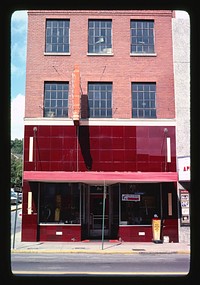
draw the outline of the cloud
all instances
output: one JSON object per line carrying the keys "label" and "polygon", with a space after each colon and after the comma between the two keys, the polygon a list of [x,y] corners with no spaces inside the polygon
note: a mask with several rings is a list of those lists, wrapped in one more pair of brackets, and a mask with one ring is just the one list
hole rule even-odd
{"label": "cloud", "polygon": [[24,120],[25,99],[25,96],[21,94],[18,94],[15,98],[11,100],[11,139],[14,140],[15,138],[20,139],[22,139],[24,136],[24,123],[23,118]]}
{"label": "cloud", "polygon": [[26,33],[27,31],[27,24],[28,20],[27,11],[17,11],[13,13],[11,18],[12,32],[13,33],[15,33],[17,35],[21,34],[22,35]]}
{"label": "cloud", "polygon": [[12,20],[13,22],[17,22],[21,21],[19,22],[23,21],[26,22],[27,20],[27,10],[19,10],[15,11],[12,15]]}

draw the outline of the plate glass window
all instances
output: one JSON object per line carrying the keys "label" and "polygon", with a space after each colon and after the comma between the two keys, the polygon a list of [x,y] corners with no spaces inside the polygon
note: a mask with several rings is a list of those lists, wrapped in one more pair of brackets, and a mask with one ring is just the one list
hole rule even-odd
{"label": "plate glass window", "polygon": [[88,53],[103,54],[111,54],[112,52],[112,21],[110,20],[89,20],[88,25]]}
{"label": "plate glass window", "polygon": [[142,54],[146,54],[150,53],[150,54],[154,53],[154,21],[140,20],[131,20],[130,26],[131,38],[131,53]]}
{"label": "plate glass window", "polygon": [[45,52],[50,53],[68,53],[69,51],[69,24],[70,24],[69,20],[46,20],[46,41]]}
{"label": "plate glass window", "polygon": [[121,184],[121,219],[120,223],[124,225],[151,225],[154,214],[160,215],[160,196],[159,194],[160,184],[148,183],[144,183],[146,184],[140,183],[142,184],[134,184],[136,185],[128,184]]}
{"label": "plate glass window", "polygon": [[39,218],[40,223],[50,223],[79,224],[80,222],[80,192],[77,184],[55,183],[41,183],[40,199]]}

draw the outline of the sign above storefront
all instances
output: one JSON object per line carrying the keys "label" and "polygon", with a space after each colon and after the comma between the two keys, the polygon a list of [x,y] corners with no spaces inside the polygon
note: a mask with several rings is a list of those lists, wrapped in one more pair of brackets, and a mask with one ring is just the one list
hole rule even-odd
{"label": "sign above storefront", "polygon": [[136,201],[134,202],[140,201],[140,195],[136,194],[122,194],[122,201]]}
{"label": "sign above storefront", "polygon": [[179,181],[190,181],[190,157],[188,156],[184,157],[178,157],[178,173]]}

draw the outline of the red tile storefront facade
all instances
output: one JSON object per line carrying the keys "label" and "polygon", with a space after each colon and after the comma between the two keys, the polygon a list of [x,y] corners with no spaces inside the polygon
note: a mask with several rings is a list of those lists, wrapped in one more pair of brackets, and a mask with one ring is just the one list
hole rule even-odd
{"label": "red tile storefront facade", "polygon": [[[102,204],[105,197],[102,193],[106,191],[105,208],[105,239],[121,239],[125,241],[151,241],[153,236],[151,222],[156,213],[161,220],[162,228],[161,236],[169,236],[170,241],[178,242],[178,226],[175,119],[172,45],[172,11],[122,11],[77,11],[44,11],[28,11],[29,18],[28,27],[26,92],[25,111],[23,200],[22,241],[40,240],[45,241],[76,241],[101,238],[102,228]],[[149,118],[133,118],[132,113],[132,83],[147,84],[156,84],[156,117]],[[46,52],[45,44],[46,24],[48,20],[66,20],[70,22],[69,43],[69,53]],[[45,84],[68,83],[68,116],[45,117]],[[130,22],[136,20],[140,23],[154,23],[154,53],[135,54],[130,52]],[[111,38],[112,52],[100,54],[88,52],[88,33],[89,21],[96,22],[107,20],[112,23]],[[90,103],[89,99],[90,85],[102,83],[112,84],[112,115],[108,117],[91,117],[89,113]],[[73,122],[74,102],[74,66],[78,66],[80,73],[80,122]],[[126,172],[131,178],[121,179]],[[79,174],[84,174],[85,178],[80,178]],[[133,196],[137,201],[129,201]],[[92,179],[93,174],[100,178]],[[56,180],[52,179],[56,172]]]}

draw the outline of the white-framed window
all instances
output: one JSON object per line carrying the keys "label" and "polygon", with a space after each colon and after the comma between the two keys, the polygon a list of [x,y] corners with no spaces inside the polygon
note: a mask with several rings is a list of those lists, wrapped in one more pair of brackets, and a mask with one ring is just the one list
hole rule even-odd
{"label": "white-framed window", "polygon": [[155,50],[154,43],[154,21],[152,20],[131,20],[130,25],[131,48],[131,54],[154,54]]}
{"label": "white-framed window", "polygon": [[46,22],[46,33],[45,52],[48,53],[69,53],[69,36],[70,22],[69,20],[65,20],[59,19],[60,20],[54,19],[47,19]]}
{"label": "white-framed window", "polygon": [[132,117],[135,118],[156,118],[156,83],[134,83],[136,82],[132,83]]}
{"label": "white-framed window", "polygon": [[112,54],[112,20],[108,20],[103,19],[105,20],[89,20],[88,23],[88,53],[91,54]]}
{"label": "white-framed window", "polygon": [[89,117],[92,118],[111,118],[112,116],[112,83],[110,82],[89,82],[88,85],[88,92],[89,112]]}
{"label": "white-framed window", "polygon": [[68,101],[69,83],[67,82],[45,82],[44,85],[44,117],[68,117]]}

